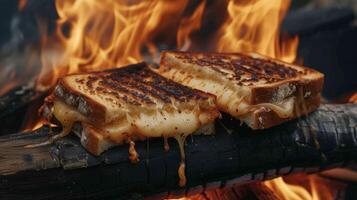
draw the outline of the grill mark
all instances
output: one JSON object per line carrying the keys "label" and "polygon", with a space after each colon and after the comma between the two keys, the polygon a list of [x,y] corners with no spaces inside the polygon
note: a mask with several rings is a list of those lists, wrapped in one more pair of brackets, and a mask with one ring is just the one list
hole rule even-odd
{"label": "grill mark", "polygon": [[[178,84],[172,81],[168,81],[168,80],[162,77],[151,71],[147,70],[146,69],[146,74],[150,76],[147,77],[148,80],[156,90],[164,92],[165,94],[174,98],[180,97],[179,98],[179,99],[183,99],[187,97],[192,97],[193,95],[192,90],[191,90],[180,84]],[[162,87],[163,86],[168,86],[168,88]]]}
{"label": "grill mark", "polygon": [[[102,73],[97,73],[97,74],[89,76],[88,76],[86,82],[85,80],[86,87],[87,85],[88,90],[91,95],[100,94],[110,95],[118,99],[121,99],[128,103],[135,105],[141,105],[137,99],[133,98],[134,97],[128,98],[127,96],[123,96],[121,95],[117,92],[115,91],[127,92],[121,88],[115,88],[115,89],[111,86],[105,83],[105,82],[102,76],[99,75]],[[93,83],[97,82],[98,80],[98,86],[94,86],[96,85]],[[108,91],[108,87],[112,90],[113,91]],[[83,82],[84,84],[84,80],[83,78]]]}
{"label": "grill mark", "polygon": [[[124,100],[125,102],[135,105],[141,105],[140,103],[135,100],[131,98],[126,97],[128,96],[123,96],[121,95],[117,92],[109,90],[106,88],[101,87],[97,87],[96,89],[98,93],[104,94],[105,95],[109,95],[118,99]],[[105,98],[111,101],[113,101],[113,99],[111,98]]]}
{"label": "grill mark", "polygon": [[[229,79],[237,81],[238,85],[246,84],[248,85],[261,80],[265,80],[267,84],[268,83],[277,82],[282,80],[288,78],[296,77],[300,72],[288,66],[270,60],[266,60],[258,58],[253,58],[249,56],[241,54],[220,54],[222,55],[214,54],[200,54],[184,53],[180,52],[176,53],[175,57],[181,60],[181,62],[193,64],[212,69],[228,77],[229,73],[224,72],[220,69],[225,69],[229,70],[233,73],[233,77],[229,77]],[[243,78],[242,75],[249,76],[249,78]]]}
{"label": "grill mark", "polygon": [[[248,65],[258,69],[268,74],[272,75],[275,73],[279,75],[281,77],[279,78],[292,77],[298,75],[296,70],[284,65],[273,62],[269,60],[265,60],[259,59],[258,58],[254,59],[250,57],[242,55],[242,59],[240,59]],[[267,70],[268,68],[268,72]]]}
{"label": "grill mark", "polygon": [[134,80],[138,82],[138,86],[144,88],[146,87],[150,94],[155,96],[163,101],[170,104],[171,100],[168,96],[167,92],[158,88],[153,85],[151,85],[151,82],[147,81],[145,81],[136,76],[133,76]]}
{"label": "grill mark", "polygon": [[92,76],[88,76],[87,79],[88,79],[86,83],[87,87],[91,90],[93,90],[94,89],[93,84],[94,82],[98,80],[98,77]]}
{"label": "grill mark", "polygon": [[166,103],[171,103],[171,101],[168,97],[152,88],[147,82],[140,80],[139,80],[137,76],[133,76],[129,77],[128,75],[124,75],[120,77],[116,76],[114,77],[110,77],[111,80],[115,81],[119,84],[123,84],[124,85],[128,88],[131,88],[140,91],[141,94],[146,95],[151,95],[152,98],[160,99],[162,101]]}
{"label": "grill mark", "polygon": [[[254,81],[254,82],[259,80],[260,75],[262,75],[263,74],[259,71],[255,69],[248,66],[247,68],[243,63],[242,63],[238,61],[234,60],[233,59],[232,64],[234,67],[234,69],[235,73],[240,72],[242,71],[247,73],[251,75],[250,78],[251,79],[241,79],[240,76],[238,80],[237,81],[241,82],[248,81]],[[244,75],[244,73],[241,74]]]}
{"label": "grill mark", "polygon": [[187,101],[191,99],[191,98],[198,99],[208,99],[208,96],[204,95],[199,91],[180,84],[165,78],[155,73],[148,69],[142,72],[144,73],[150,75],[152,85],[156,88],[165,91],[166,93],[172,97],[181,101]]}
{"label": "grill mark", "polygon": [[[108,81],[110,80],[105,76],[103,76],[99,83],[102,86],[108,88],[112,90],[110,94],[115,95],[113,96],[119,97],[124,100],[128,103],[132,103],[136,105],[141,105],[141,103],[139,102],[150,104],[154,104],[154,102],[149,98],[148,97],[133,90],[128,89],[112,81]],[[125,94],[123,97],[119,95],[118,91]]]}
{"label": "grill mark", "polygon": [[146,64],[140,63],[141,64],[132,65],[128,67],[112,69],[104,71],[106,73],[101,73],[101,83],[104,87],[107,86],[113,90],[117,90],[128,95],[135,100],[135,103],[139,103],[141,102],[149,104],[155,104],[154,100],[159,100],[168,103],[172,103],[171,99],[175,99],[182,102],[191,100],[192,99],[208,99],[210,95],[194,89],[185,86],[170,80],[157,74],[148,68]]}

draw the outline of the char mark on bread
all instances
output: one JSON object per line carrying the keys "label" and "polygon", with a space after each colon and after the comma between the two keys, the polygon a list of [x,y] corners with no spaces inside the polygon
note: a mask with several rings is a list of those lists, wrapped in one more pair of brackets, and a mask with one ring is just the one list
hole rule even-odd
{"label": "char mark on bread", "polygon": [[66,135],[76,123],[83,127],[79,134],[83,146],[89,151],[97,155],[110,147],[127,142],[131,144],[136,140],[151,137],[167,137],[186,136],[195,132],[204,127],[209,127],[219,115],[215,96],[177,83],[156,73],[144,62],[124,67],[96,72],[68,75],[60,79],[53,93],[48,99],[42,109],[44,115],[49,119],[51,115],[66,129]]}
{"label": "char mark on bread", "polygon": [[140,64],[131,65],[127,67],[107,70],[102,72],[89,74],[87,78],[79,78],[75,80],[79,83],[86,85],[90,94],[112,96],[112,99],[120,99],[128,103],[136,105],[153,105],[158,103],[159,101],[163,103],[173,103],[173,101],[178,101],[185,102],[193,100],[192,99],[203,100],[207,99],[210,95],[205,93],[174,82],[164,77],[160,76],[148,68],[145,63],[138,63]]}
{"label": "char mark on bread", "polygon": [[[217,102],[220,110],[229,114],[245,122],[254,129],[261,129],[268,128],[311,112],[316,109],[320,101],[320,94],[322,89],[324,75],[312,69],[297,65],[287,63],[271,58],[254,53],[249,54],[233,53],[187,52],[170,51],[166,51],[161,54],[160,68],[156,71],[164,76],[187,86],[213,94],[217,97]],[[308,104],[313,106],[298,106],[301,104]]]}

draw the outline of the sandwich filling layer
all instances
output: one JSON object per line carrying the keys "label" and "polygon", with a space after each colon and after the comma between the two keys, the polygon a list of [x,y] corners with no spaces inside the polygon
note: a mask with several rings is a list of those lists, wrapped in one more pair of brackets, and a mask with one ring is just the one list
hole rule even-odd
{"label": "sandwich filling layer", "polygon": [[[285,94],[282,95],[283,99],[274,103],[261,103],[253,105],[250,105],[247,100],[250,96],[250,91],[243,87],[237,86],[226,80],[222,79],[216,79],[217,75],[207,74],[202,71],[197,75],[190,73],[183,69],[173,67],[167,71],[163,71],[161,74],[166,77],[170,78],[173,80],[188,86],[194,88],[204,91],[208,93],[215,94],[217,98],[217,103],[219,107],[222,111],[226,112],[235,117],[238,117],[254,111],[262,107],[268,108],[276,112],[281,118],[285,118],[289,117],[293,115],[294,101],[295,97],[287,97],[296,91],[294,89],[290,89],[290,91],[283,91]],[[192,71],[196,69],[191,69]]]}
{"label": "sandwich filling layer", "polygon": [[214,121],[220,114],[216,106],[216,99],[214,95],[205,93],[174,82],[155,73],[146,64],[142,63],[117,69],[84,74],[72,75],[61,78],[52,95],[47,98],[41,112],[48,120],[55,119],[62,125],[63,129],[59,136],[65,136],[80,123],[81,131],[75,131],[81,138],[82,145],[93,154],[98,155],[110,147],[125,143],[129,143],[129,157],[134,162],[138,162],[138,155],[135,149],[135,141],[151,137],[172,137],[176,139],[180,146],[182,161],[179,168],[180,185],[184,187],[186,180],[183,173],[185,166],[184,157],[184,141],[186,136],[204,129],[212,131],[212,125]]}
{"label": "sandwich filling layer", "polygon": [[199,114],[195,112],[184,110],[180,112],[174,112],[170,113],[165,111],[161,112],[157,111],[150,113],[141,113],[137,115],[131,115],[129,114],[108,124],[103,124],[99,125],[92,122],[77,110],[66,104],[61,100],[55,100],[53,104],[53,116],[59,121],[66,132],[71,130],[75,122],[79,122],[92,124],[97,129],[99,134],[113,142],[120,144],[124,143],[127,139],[132,138],[161,137],[174,137],[178,135],[186,136],[193,133],[208,124],[213,122],[208,119],[207,113],[203,113]]}
{"label": "sandwich filling layer", "polygon": [[[219,109],[245,122],[255,129],[267,128],[282,122],[286,119],[291,119],[298,116],[295,111],[296,103],[303,102],[308,98],[312,101],[318,102],[317,97],[319,97],[322,88],[323,78],[323,74],[308,68],[293,65],[261,56],[257,54],[247,55],[236,53],[199,53],[167,51],[162,54],[160,66],[158,73],[170,79],[190,87],[212,94],[216,95]],[[254,119],[246,116],[251,115],[258,116],[264,112],[268,112],[278,116],[274,122],[268,123],[260,122],[265,126],[257,126],[247,120]],[[301,95],[304,99],[299,99]]]}

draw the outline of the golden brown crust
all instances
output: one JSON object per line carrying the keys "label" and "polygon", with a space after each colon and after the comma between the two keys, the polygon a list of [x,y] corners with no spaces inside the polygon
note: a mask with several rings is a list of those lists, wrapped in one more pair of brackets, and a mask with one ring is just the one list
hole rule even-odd
{"label": "golden brown crust", "polygon": [[[213,95],[194,89],[188,87],[175,82],[168,79],[154,72],[144,63],[141,63],[117,69],[113,69],[102,72],[104,73],[108,72],[108,74],[98,77],[101,79],[103,86],[111,88],[115,90],[119,86],[123,86],[128,90],[127,93],[140,98],[137,103],[142,104],[146,103],[149,104],[155,104],[155,102],[159,100],[168,103],[172,103],[170,99],[174,99],[183,102],[189,101],[193,99],[198,100],[205,100],[209,98],[215,98]],[[113,88],[113,83],[115,86]]]}
{"label": "golden brown crust", "polygon": [[263,107],[260,109],[255,111],[255,112],[247,114],[246,116],[242,118],[244,122],[245,122],[253,129],[264,129],[272,127],[280,124],[287,121],[306,115],[311,112],[315,110],[320,104],[320,94],[319,94],[315,96],[306,97],[304,101],[300,98],[297,98],[294,104],[294,114],[292,117],[286,118],[282,118],[275,112],[273,110],[267,109]]}
{"label": "golden brown crust", "polygon": [[[119,108],[121,106],[119,102],[124,102],[135,106],[148,105],[152,105],[161,102],[168,104],[173,104],[173,100],[185,103],[193,101],[198,104],[202,103],[206,104],[208,99],[215,101],[215,96],[180,84],[161,76],[153,71],[143,62],[138,64],[130,65],[125,67],[112,69],[104,71],[88,73],[87,75],[80,78],[75,78],[75,83],[67,81],[65,76],[60,79],[54,91],[54,95],[63,101],[68,105],[74,108],[93,122],[102,123],[106,120],[106,106],[94,100],[90,95],[104,96],[112,102],[117,102]],[[70,84],[82,85],[89,90],[88,94],[79,91]]]}
{"label": "golden brown crust", "polygon": [[68,105],[74,108],[78,109],[79,112],[84,115],[88,117],[89,120],[100,123],[104,122],[105,118],[106,108],[101,104],[95,101],[91,98],[84,95],[84,94],[80,93],[73,89],[70,88],[72,88],[67,82],[62,79],[60,79],[56,87],[54,92],[55,96],[62,100],[63,101]]}
{"label": "golden brown crust", "polygon": [[103,137],[91,126],[87,124],[83,123],[82,124],[82,129],[83,127],[81,138],[81,142],[85,149],[91,153],[98,156],[99,155],[101,154],[100,150],[100,141],[103,140]]}
{"label": "golden brown crust", "polygon": [[[246,104],[249,106],[259,105],[254,110],[236,117],[241,119],[254,129],[259,129],[268,128],[308,113],[316,109],[320,101],[320,94],[323,86],[324,78],[323,74],[315,70],[300,66],[287,63],[271,58],[257,54],[225,53],[210,53],[166,51],[162,54],[159,72],[175,80],[175,71],[180,70],[188,73],[183,76],[177,75],[179,81],[185,79],[181,77],[187,75],[187,79],[194,79],[202,73],[209,75],[206,81],[210,81],[210,76],[231,86],[238,92],[241,90]],[[289,102],[293,101],[294,106],[299,107],[302,101],[301,99],[305,99],[306,109],[299,109],[300,114],[290,113],[282,115],[279,110],[270,109],[258,104],[265,104],[282,105],[283,102]],[[229,112],[235,108],[230,108],[222,109],[222,105],[227,107],[230,102],[222,101],[218,103],[223,111]],[[204,86],[191,84],[198,89],[209,90]],[[221,90],[214,94],[224,96],[224,91]],[[284,109],[294,110],[290,105],[289,108],[284,107]],[[169,73],[172,68],[174,73]]]}
{"label": "golden brown crust", "polygon": [[[251,95],[250,104],[254,105],[255,104],[270,102],[272,103],[281,101],[291,96],[297,96],[302,90],[302,94],[307,97],[310,96],[315,96],[321,93],[324,81],[324,77],[320,76],[319,78],[311,80],[301,80],[287,81],[283,82],[277,86],[272,86],[256,87],[251,89]],[[280,93],[286,93],[279,96]]]}
{"label": "golden brown crust", "polygon": [[107,136],[93,126],[87,123],[82,122],[81,125],[82,130],[79,136],[80,136],[82,146],[88,151],[93,154],[98,156],[103,152],[108,149],[119,144],[123,143],[123,141],[120,143],[115,143],[109,140],[108,141],[108,136]]}
{"label": "golden brown crust", "polygon": [[180,61],[180,62],[214,70],[238,85],[249,86],[254,86],[258,82],[266,85],[299,77],[299,76],[308,74],[317,73],[317,71],[301,66],[294,65],[294,67],[290,64],[271,58],[257,54],[228,53],[204,52],[206,53],[195,52],[165,51],[163,51],[161,61],[165,62],[167,55],[170,54]]}
{"label": "golden brown crust", "polygon": [[[250,105],[253,105],[261,103],[279,102],[291,96],[295,96],[298,91],[302,88],[305,94],[309,96],[314,96],[321,92],[323,84],[324,78],[323,74],[315,70],[294,64],[293,68],[291,64],[268,57],[256,54],[256,59],[247,54],[237,53],[220,53],[210,52],[206,53],[192,52],[168,51],[164,51],[161,55],[161,70],[167,71],[173,66],[169,61],[168,54],[174,55],[179,62],[212,69],[236,84],[245,87],[250,88],[251,92],[250,98],[246,99]],[[226,70],[230,71],[234,75],[226,73]],[[260,85],[255,83],[260,80]],[[249,66],[247,68],[242,66]],[[236,58],[238,55],[239,59]]]}

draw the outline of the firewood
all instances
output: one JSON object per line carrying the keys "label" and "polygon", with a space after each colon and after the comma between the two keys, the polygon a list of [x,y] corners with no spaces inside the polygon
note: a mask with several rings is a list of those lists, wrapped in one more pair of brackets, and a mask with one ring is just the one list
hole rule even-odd
{"label": "firewood", "polygon": [[[287,174],[303,171],[309,173],[315,172],[338,166],[345,166],[357,159],[357,105],[323,105],[315,112],[306,117],[263,131],[253,131],[246,127],[241,127],[237,121],[225,116],[217,126],[216,136],[193,136],[187,138],[185,149],[186,153],[186,175],[188,179],[186,187],[180,188],[178,184],[178,168],[180,160],[179,148],[175,140],[169,140],[170,151],[164,152],[163,140],[159,138],[137,143],[136,147],[141,159],[137,164],[131,164],[128,158],[128,145],[119,146],[96,157],[85,151],[81,146],[77,138],[73,135],[64,138],[51,145],[29,149],[24,149],[25,145],[41,142],[48,139],[50,135],[60,132],[57,127],[51,131],[45,126],[33,132],[8,135],[0,137],[0,196],[4,199],[73,199],[82,198],[95,199],[107,197],[114,197],[131,198],[156,194],[161,197],[184,195],[211,189],[230,187],[258,180],[264,180]],[[228,134],[226,129],[230,129],[234,133]],[[225,128],[219,125],[223,123]]]}
{"label": "firewood", "polygon": [[35,100],[42,99],[46,94],[36,91],[34,87],[30,85],[23,85],[16,87],[11,90],[0,96],[0,135],[5,134],[13,133],[17,132],[21,128],[23,124],[22,124],[25,118],[25,114],[29,106],[32,105]]}

